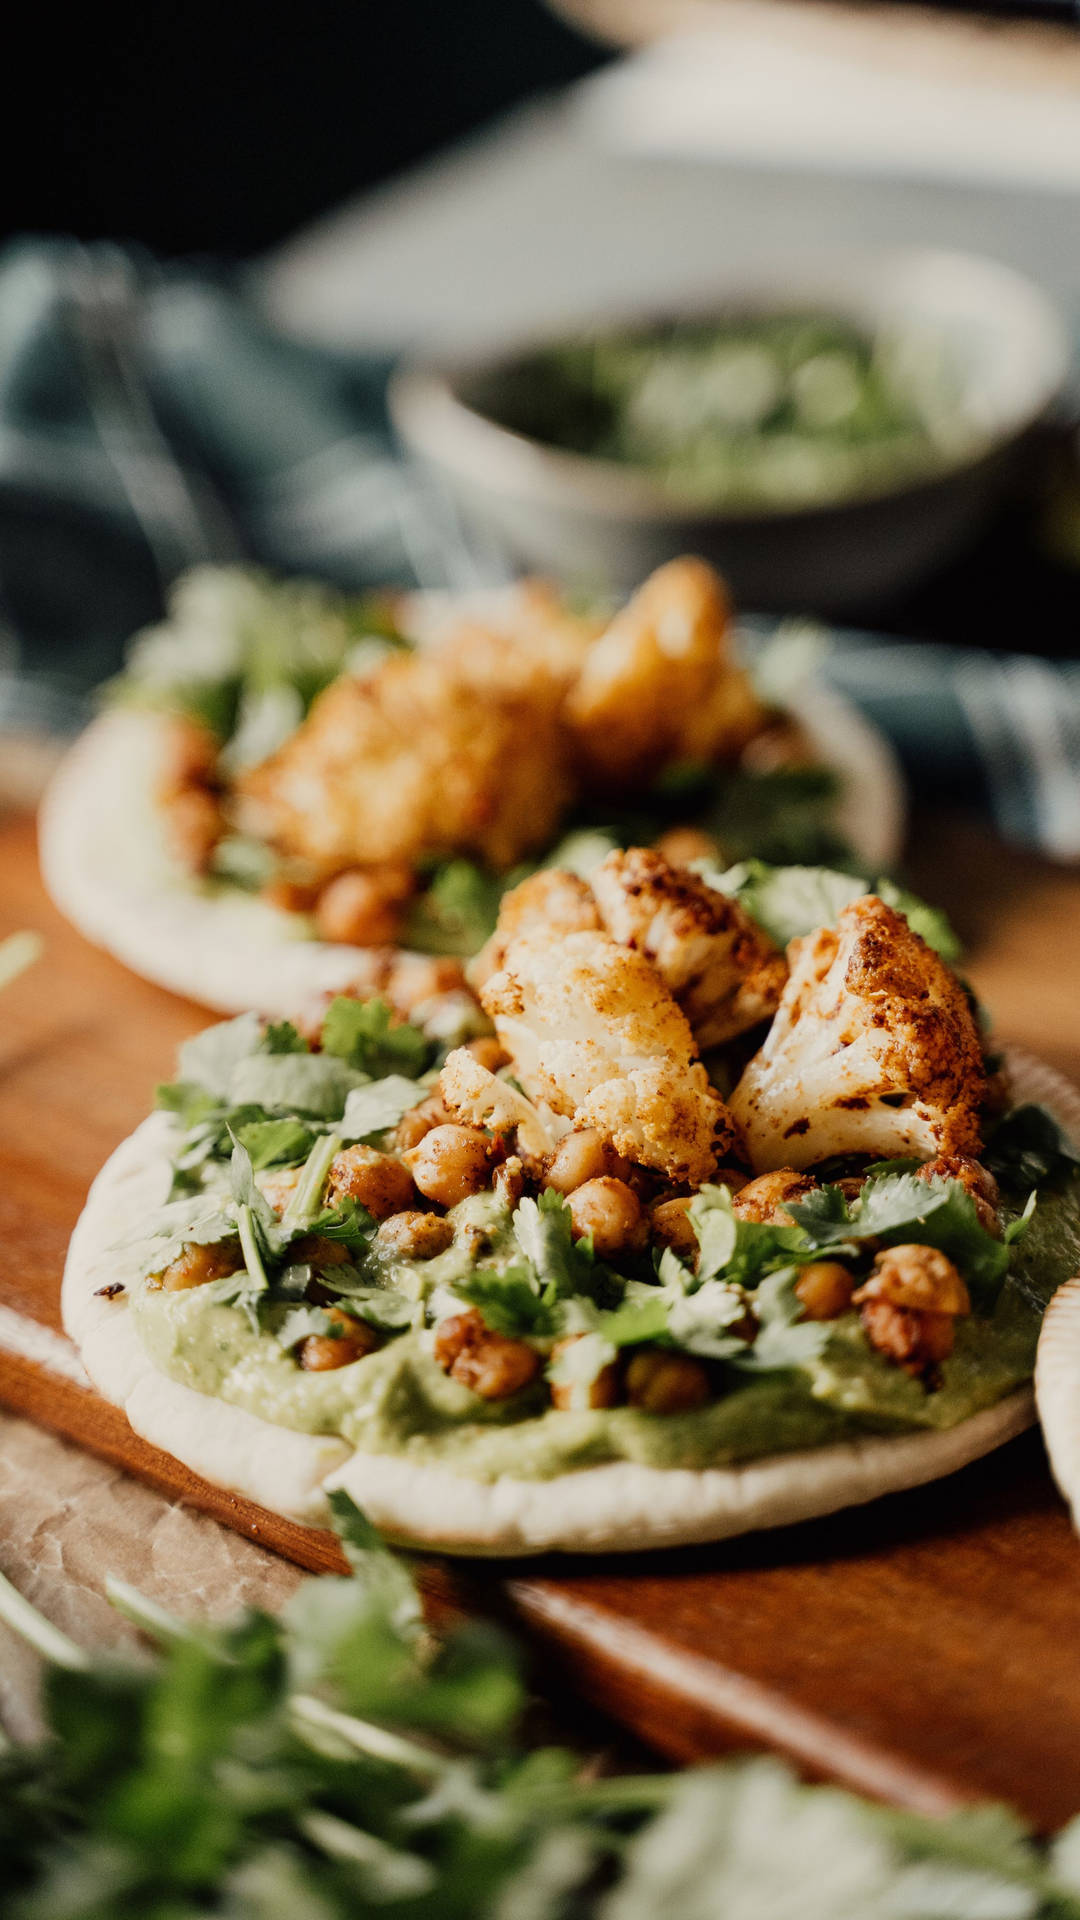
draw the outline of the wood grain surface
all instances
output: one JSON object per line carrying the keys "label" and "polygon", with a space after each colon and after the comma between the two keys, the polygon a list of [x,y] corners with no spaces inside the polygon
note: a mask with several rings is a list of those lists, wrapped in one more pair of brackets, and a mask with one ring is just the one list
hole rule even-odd
{"label": "wood grain surface", "polygon": [[[473,1566],[426,1561],[424,1582],[435,1609],[488,1609],[525,1625],[539,1650],[548,1691],[571,1690],[613,1714],[666,1755],[687,1762],[737,1747],[772,1747],[805,1770],[911,1806],[939,1810],[974,1794],[1002,1797],[1048,1828],[1080,1809],[1080,1555],[1035,1436],[1028,1436],[945,1482],[833,1518],[715,1547],[629,1559]],[[177,1041],[207,1021],[205,1012],[139,981],[66,928],[40,891],[31,822],[12,815],[0,822],[0,934],[29,925],[45,934],[45,957],[0,1000],[0,1307],[59,1331],[59,1285],[67,1239],[99,1164],[145,1113],[154,1081],[169,1073]],[[1071,875],[1007,853],[974,826],[936,821],[915,830],[913,878],[950,909],[970,944],[970,976],[996,1013],[1000,1030],[1080,1081],[1080,891]],[[0,1399],[313,1569],[339,1564],[332,1537],[289,1524],[211,1487],[134,1437],[120,1414],[88,1389],[8,1350],[0,1341]]]}

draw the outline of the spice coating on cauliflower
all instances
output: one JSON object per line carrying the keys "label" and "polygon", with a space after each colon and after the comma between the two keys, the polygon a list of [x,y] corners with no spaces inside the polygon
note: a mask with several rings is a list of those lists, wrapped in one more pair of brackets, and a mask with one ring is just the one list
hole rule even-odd
{"label": "spice coating on cauliflower", "polygon": [[808,1166],[834,1155],[866,1153],[879,1157],[977,1153],[980,1143],[979,1113],[987,1085],[979,1038],[969,1003],[955,977],[899,913],[871,894],[848,904],[835,926],[790,943],[790,978],[764,1044],[744,1072],[729,1102],[756,1171]]}
{"label": "spice coating on cauliflower", "polygon": [[508,948],[512,941],[527,933],[545,930],[554,938],[558,933],[600,929],[600,915],[588,882],[573,873],[556,868],[545,868],[530,876],[503,896],[499,909],[497,929],[469,965],[467,974],[474,987],[479,988],[488,977],[503,966]]}
{"label": "spice coating on cauliflower", "polygon": [[344,675],[317,698],[307,718],[278,751],[237,782],[250,825],[279,848],[305,858],[326,874],[347,866],[413,860],[426,853],[470,853],[501,869],[551,841],[572,794],[566,738],[559,716],[565,676],[529,659],[511,641],[477,630],[433,651],[394,656],[368,676]]}
{"label": "spice coating on cauliflower", "polygon": [[701,1183],[715,1169],[718,1154],[732,1143],[735,1131],[723,1102],[710,1085],[685,1017],[649,961],[598,931],[579,931],[553,940],[535,932],[510,943],[503,968],[485,983],[480,998],[513,1062],[514,1073],[530,1097],[571,1119],[574,1128],[595,1128],[626,1159],[664,1172],[671,1180]]}
{"label": "spice coating on cauliflower", "polygon": [[722,583],[714,571],[698,558],[684,558],[668,563],[653,574],[588,651],[566,704],[566,715],[576,739],[579,761],[587,783],[605,789],[623,787],[653,776],[667,760],[678,759],[707,761],[734,757],[762,725],[762,709],[746,672],[736,664],[731,651],[731,608]]}
{"label": "spice coating on cauliflower", "polygon": [[778,1006],[788,973],[783,955],[734,899],[710,887],[687,869],[674,866],[657,851],[635,848],[610,854],[591,878],[593,894],[607,930],[620,944],[642,952],[652,961],[687,1017],[700,1048],[720,1046],[767,1018]]}

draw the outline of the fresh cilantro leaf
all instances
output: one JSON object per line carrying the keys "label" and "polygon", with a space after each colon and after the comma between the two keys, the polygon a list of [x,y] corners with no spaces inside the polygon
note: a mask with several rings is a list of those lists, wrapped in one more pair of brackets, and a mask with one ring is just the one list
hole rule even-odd
{"label": "fresh cilantro leaf", "polygon": [[983,1162],[1005,1189],[1024,1193],[1047,1182],[1060,1179],[1080,1168],[1080,1158],[1051,1113],[1040,1105],[1029,1103],[1011,1110],[997,1125],[981,1157]]}
{"label": "fresh cilantro leaf", "polygon": [[308,1337],[338,1339],[343,1338],[346,1330],[339,1320],[332,1319],[323,1307],[307,1304],[300,1304],[290,1310],[285,1316],[275,1335],[276,1343],[288,1351]]}
{"label": "fresh cilantro leaf", "polygon": [[536,1200],[526,1196],[513,1213],[513,1233],[520,1251],[529,1262],[541,1287],[552,1286],[559,1295],[576,1292],[593,1262],[590,1243],[573,1240],[571,1209],[563,1195],[552,1189],[545,1189]]}
{"label": "fresh cilantro leaf", "polygon": [[[601,1315],[596,1329],[612,1347],[619,1348],[659,1339],[666,1334],[668,1326],[668,1302],[661,1294],[659,1289],[642,1289],[640,1295]],[[654,1297],[645,1297],[647,1291]]]}
{"label": "fresh cilantro leaf", "polygon": [[396,1125],[403,1115],[424,1099],[429,1090],[412,1079],[399,1075],[391,1075],[352,1089],[346,1099],[343,1117],[337,1124],[337,1130],[343,1140],[352,1141],[368,1140]]}
{"label": "fresh cilantro leaf", "polygon": [[700,1242],[698,1277],[701,1282],[722,1275],[726,1281],[753,1289],[764,1274],[795,1260],[811,1258],[806,1237],[796,1228],[740,1220],[733,1215],[730,1192],[724,1187],[704,1186],[692,1200],[688,1215]]}
{"label": "fresh cilantro leaf", "polygon": [[203,1122],[219,1108],[218,1097],[196,1081],[178,1080],[173,1082],[159,1084],[155,1091],[155,1105],[158,1109],[173,1113],[184,1127],[190,1129]]}
{"label": "fresh cilantro leaf", "polygon": [[980,1223],[972,1196],[956,1181],[936,1177],[928,1182],[908,1172],[892,1172],[869,1177],[849,1208],[837,1188],[825,1189],[802,1202],[788,1204],[788,1210],[818,1251],[830,1248],[839,1251],[845,1243],[875,1238],[892,1244],[910,1242],[936,1247],[954,1261],[970,1287],[977,1305],[984,1311],[992,1305],[1009,1264],[1009,1244],[990,1235]]}
{"label": "fresh cilantro leaf", "polygon": [[735,1333],[734,1328],[746,1318],[747,1302],[741,1290],[719,1279],[709,1279],[692,1292],[682,1294],[671,1301],[667,1314],[667,1331],[675,1343],[693,1353],[707,1358],[726,1359],[746,1350],[746,1333]]}
{"label": "fresh cilantro leaf", "polygon": [[553,1335],[558,1329],[556,1310],[557,1290],[549,1284],[541,1293],[536,1289],[530,1269],[515,1265],[502,1272],[478,1268],[464,1281],[454,1282],[454,1292],[477,1308],[488,1327],[501,1334],[516,1337]]}
{"label": "fresh cilantro leaf", "polygon": [[263,1050],[271,1055],[290,1054],[296,1053],[303,1054],[310,1052],[309,1044],[290,1021],[284,1021],[277,1023],[271,1023],[266,1027],[263,1038]]}
{"label": "fresh cilantro leaf", "polygon": [[229,1097],[233,1104],[252,1103],[272,1114],[306,1114],[335,1121],[342,1114],[349,1092],[361,1083],[363,1077],[340,1058],[324,1054],[283,1053],[274,1055],[260,1054],[238,1060],[230,1076]]}
{"label": "fresh cilantro leaf", "polygon": [[250,1121],[235,1127],[235,1137],[247,1152],[255,1171],[278,1165],[292,1165],[304,1160],[312,1148],[314,1136],[302,1122],[290,1117]]}
{"label": "fresh cilantro leaf", "polygon": [[262,1022],[256,1013],[245,1013],[229,1021],[216,1024],[183,1043],[178,1051],[179,1080],[194,1082],[222,1100],[229,1100],[232,1080],[237,1064],[260,1052],[263,1036]]}
{"label": "fresh cilantro leaf", "polygon": [[325,1055],[335,1057],[375,1080],[396,1073],[414,1080],[427,1068],[433,1056],[433,1047],[421,1031],[408,1023],[395,1023],[391,1010],[385,1002],[377,998],[365,1001],[338,995],[331,1003],[324,1018],[320,1041]]}
{"label": "fresh cilantro leaf", "polygon": [[760,1327],[752,1344],[741,1344],[730,1357],[730,1363],[740,1370],[754,1373],[797,1369],[823,1352],[831,1336],[829,1323],[804,1320],[802,1303],[795,1292],[799,1274],[798,1268],[791,1266],[773,1271],[762,1280],[753,1298],[753,1307]]}
{"label": "fresh cilantro leaf", "polygon": [[961,957],[962,947],[944,913],[882,875],[876,878],[821,866],[799,865],[771,866],[759,858],[748,858],[725,873],[707,872],[705,878],[721,891],[735,893],[746,910],[781,947],[822,927],[834,926],[844,906],[870,891],[904,914],[912,928],[951,965]]}

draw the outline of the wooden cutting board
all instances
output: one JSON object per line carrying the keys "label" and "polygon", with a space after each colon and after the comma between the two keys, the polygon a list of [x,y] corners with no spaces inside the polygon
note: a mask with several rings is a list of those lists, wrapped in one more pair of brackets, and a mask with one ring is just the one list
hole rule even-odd
{"label": "wooden cutting board", "polygon": [[[806,1770],[916,1808],[943,1809],[972,1794],[1001,1797],[1047,1828],[1080,1809],[1080,1552],[1032,1435],[945,1482],[828,1520],[705,1549],[615,1560],[469,1565],[427,1561],[423,1578],[434,1603],[507,1613],[528,1630],[539,1650],[545,1688],[572,1687],[677,1761],[701,1760],[734,1747],[772,1747]],[[170,1072],[176,1043],[207,1020],[204,1012],[138,980],[71,932],[42,896],[30,821],[0,819],[0,935],[27,925],[45,934],[45,957],[0,998],[0,1400],[313,1569],[339,1564],[335,1542],[214,1489],[133,1436],[121,1415],[84,1385],[60,1331],[58,1297],[66,1242],[95,1171],[146,1111],[153,1083]],[[971,977],[997,1013],[1003,1037],[1025,1044],[1080,1081],[1080,1015],[1075,954],[1080,950],[1080,890],[1069,875],[1008,855],[975,829],[936,823],[921,834],[917,881],[949,906],[973,945]]]}

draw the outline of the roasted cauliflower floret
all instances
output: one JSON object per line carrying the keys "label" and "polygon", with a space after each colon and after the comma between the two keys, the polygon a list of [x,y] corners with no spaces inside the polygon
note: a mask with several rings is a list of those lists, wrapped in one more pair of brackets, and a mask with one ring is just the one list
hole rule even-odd
{"label": "roasted cauliflower floret", "polygon": [[536,932],[509,944],[503,968],[485,983],[480,998],[512,1060],[514,1074],[531,1098],[570,1120],[575,1128],[595,1128],[625,1159],[662,1171],[673,1181],[699,1183],[714,1171],[718,1156],[736,1134],[725,1106],[708,1082],[685,1017],[649,960],[598,931],[581,931],[552,940]]}
{"label": "roasted cauliflower floret", "polygon": [[784,957],[735,900],[708,886],[689,870],[673,866],[658,851],[636,848],[610,854],[592,877],[592,892],[607,930],[619,944],[636,949],[652,961],[685,1014],[700,1048],[722,1045],[774,1013],[788,975]]}
{"label": "roasted cauliflower floret", "polygon": [[366,677],[344,675],[317,698],[308,717],[276,754],[241,776],[238,785],[245,822],[283,851],[303,857],[328,876],[341,868],[411,862],[424,854],[472,854],[501,869],[550,842],[572,793],[565,733],[559,715],[565,679],[532,666],[512,644],[483,634],[464,636],[437,651],[392,656]]}
{"label": "roasted cauliflower floret", "polygon": [[833,1155],[864,1153],[879,1157],[977,1153],[980,1142],[979,1113],[986,1085],[979,1038],[969,1004],[955,977],[898,912],[870,894],[847,905],[835,926],[790,943],[790,976],[766,1041],[744,1072],[729,1102],[756,1171],[808,1166]]}
{"label": "roasted cauliflower floret", "polygon": [[451,1051],[444,1064],[440,1077],[440,1092],[446,1108],[460,1121],[504,1135],[514,1134],[520,1149],[529,1160],[544,1161],[555,1145],[552,1133],[534,1106],[519,1090],[484,1067],[465,1046]]}
{"label": "roasted cauliflower floret", "polygon": [[575,737],[581,769],[588,784],[604,789],[619,789],[654,776],[667,761],[678,759],[709,761],[735,757],[761,724],[761,708],[748,677],[731,652],[731,608],[721,580],[702,560],[683,557],[655,571],[587,653],[566,704],[566,716]]}
{"label": "roasted cauliflower floret", "polygon": [[530,876],[502,897],[496,930],[468,967],[469,980],[477,988],[504,964],[506,952],[511,942],[526,933],[546,930],[554,937],[563,932],[595,930],[601,927],[600,914],[588,882],[573,873],[557,868],[544,868]]}

